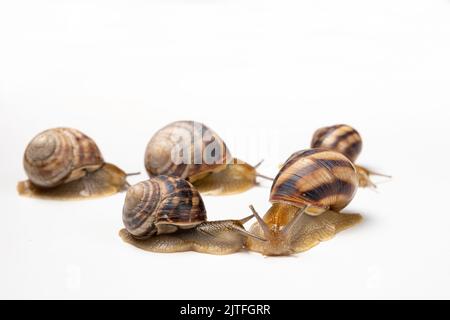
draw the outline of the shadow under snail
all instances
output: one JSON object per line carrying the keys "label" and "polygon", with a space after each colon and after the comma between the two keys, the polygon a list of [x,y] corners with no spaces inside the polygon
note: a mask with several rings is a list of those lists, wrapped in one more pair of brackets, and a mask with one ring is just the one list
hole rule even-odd
{"label": "shadow under snail", "polygon": [[25,151],[23,159],[24,169],[29,179],[18,183],[17,187],[19,194],[23,196],[62,200],[85,199],[111,195],[124,190],[129,186],[126,180],[127,174],[116,166],[105,162],[99,148],[92,139],[76,129],[68,128],[53,128],[39,134],[30,142]]}
{"label": "shadow under snail", "polygon": [[[123,220],[125,228],[118,233],[125,242],[144,250],[159,253],[170,253],[190,251],[218,255],[232,254],[243,249],[248,237],[257,237],[247,232],[243,225],[250,220],[253,216],[241,220],[207,221],[207,213],[201,195],[191,183],[181,178],[165,176],[158,176],[130,187],[127,193],[123,210]],[[260,237],[258,241],[265,241]]]}
{"label": "shadow under snail", "polygon": [[[355,163],[362,150],[363,145],[362,138],[358,131],[350,126],[341,124],[318,129],[314,134],[311,144],[311,148],[323,148],[341,153]],[[364,188],[369,187],[376,188],[376,184],[372,182],[370,178],[373,175],[391,178],[390,176],[375,172],[361,166],[355,165],[356,170],[359,178],[359,186]]]}
{"label": "shadow under snail", "polygon": [[274,180],[258,173],[257,169],[261,163],[254,167],[242,161],[232,157],[230,152],[225,143],[216,133],[202,123],[191,121],[179,121],[170,124],[160,130],[153,136],[148,144],[145,154],[145,167],[150,177],[162,175],[179,177],[189,181],[202,193],[213,195],[230,195],[245,192],[258,184],[257,177]]}
{"label": "shadow under snail", "polygon": [[251,208],[258,221],[251,227],[250,233],[266,240],[262,241],[252,238],[247,239],[247,248],[267,256],[282,256],[307,251],[321,242],[333,238],[335,234],[360,222],[363,218],[358,214],[348,214],[340,213],[352,200],[358,188],[358,176],[352,162],[346,157],[339,153],[322,149],[311,149],[294,153],[283,166],[273,184],[270,197],[272,206],[262,219],[252,206]]}

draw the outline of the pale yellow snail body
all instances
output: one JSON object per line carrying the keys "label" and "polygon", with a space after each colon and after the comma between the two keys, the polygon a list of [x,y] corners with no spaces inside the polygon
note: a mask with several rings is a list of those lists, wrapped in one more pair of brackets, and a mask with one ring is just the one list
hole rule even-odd
{"label": "pale yellow snail body", "polygon": [[257,177],[271,179],[257,173],[258,165],[254,167],[240,160],[233,158],[225,142],[213,131],[202,123],[191,121],[178,121],[168,125],[160,130],[153,136],[148,144],[145,154],[145,166],[148,173],[152,177],[163,175],[178,177],[189,181],[202,193],[214,195],[229,195],[244,192],[258,184]]}
{"label": "pale yellow snail body", "polygon": [[76,129],[68,128],[53,128],[39,134],[30,142],[25,151],[23,160],[24,170],[30,180],[19,182],[17,189],[20,195],[39,198],[64,200],[83,199],[107,196],[125,190],[128,185],[126,180],[127,174],[117,167],[104,161],[103,157],[97,145],[92,139]]}

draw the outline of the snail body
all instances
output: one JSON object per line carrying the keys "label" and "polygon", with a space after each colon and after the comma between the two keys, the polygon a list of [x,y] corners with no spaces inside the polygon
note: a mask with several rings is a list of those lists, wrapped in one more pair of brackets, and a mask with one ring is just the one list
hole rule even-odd
{"label": "snail body", "polygon": [[127,188],[126,174],[116,166],[105,162],[99,148],[92,139],[76,129],[68,128],[53,128],[45,131],[37,135],[28,145],[25,151],[23,161],[24,169],[29,179],[19,183],[17,188],[20,195],[32,197],[56,199],[81,199],[111,195]]}
{"label": "snail body", "polygon": [[284,165],[273,183],[270,198],[272,206],[262,219],[252,207],[254,215],[259,221],[251,227],[250,233],[266,239],[268,241],[263,242],[252,238],[248,238],[247,247],[251,250],[270,256],[288,255],[308,250],[322,241],[329,240],[338,232],[352,226],[361,220],[361,216],[357,214],[347,214],[339,213],[354,199],[358,186],[358,178],[355,167],[349,159],[339,153],[322,149],[310,149],[294,153]]}
{"label": "snail body", "polygon": [[125,227],[120,233],[121,238],[126,242],[146,251],[162,253],[168,253],[190,251],[219,255],[229,254],[240,251],[244,246],[247,237],[253,236],[246,231],[243,225],[253,217],[241,220],[207,221],[207,213],[201,195],[191,183],[181,178],[165,176],[158,176],[130,187],[127,194],[123,211],[123,220]]}
{"label": "snail body", "polygon": [[[314,134],[311,143],[311,148],[321,148],[338,152],[344,155],[354,163],[355,163],[361,152],[363,147],[363,143],[362,138],[358,131],[350,126],[342,124],[320,128]],[[369,187],[377,187],[371,180],[371,176],[374,175],[389,177],[388,176],[375,172],[361,166],[355,165],[355,168],[358,174],[359,186],[364,188]]]}
{"label": "snail body", "polygon": [[168,125],[157,132],[151,139],[147,146],[145,154],[145,167],[150,177],[162,175],[178,177],[189,181],[202,193],[214,195],[229,195],[244,192],[257,185],[257,177],[268,178],[257,173],[257,166],[253,167],[243,161],[233,158],[227,146],[220,136],[204,124],[193,121],[178,121]]}

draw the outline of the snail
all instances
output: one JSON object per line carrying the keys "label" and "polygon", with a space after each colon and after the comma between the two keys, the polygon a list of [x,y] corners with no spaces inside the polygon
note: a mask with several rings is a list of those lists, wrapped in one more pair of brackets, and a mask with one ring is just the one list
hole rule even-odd
{"label": "snail", "polygon": [[201,195],[189,181],[180,178],[165,176],[158,176],[130,187],[127,193],[123,210],[123,220],[125,228],[120,231],[119,235],[125,242],[147,251],[161,253],[169,253],[190,251],[218,255],[224,255],[234,253],[243,249],[247,237],[255,237],[264,242],[262,237],[255,236],[246,231],[243,225],[250,220],[253,216],[241,220],[207,221],[207,214]]}
{"label": "snail", "polygon": [[63,200],[92,198],[111,195],[124,190],[129,186],[126,180],[127,174],[114,165],[105,162],[99,148],[92,139],[76,129],[66,128],[53,128],[45,131],[34,137],[25,150],[23,161],[24,169],[29,179],[18,183],[17,189],[20,195],[32,197]]}
{"label": "snail", "polygon": [[[321,148],[331,150],[342,153],[354,163],[355,163],[362,150],[363,145],[362,138],[358,131],[350,126],[341,124],[342,125],[337,125],[321,128],[316,131],[311,142],[311,148]],[[373,175],[391,178],[390,176],[375,172],[361,166],[355,165],[359,178],[359,186],[364,188],[367,187],[371,187],[376,188],[376,184],[371,181],[371,176]]]}
{"label": "snail", "polygon": [[240,160],[231,157],[230,152],[225,143],[216,133],[202,123],[191,121],[179,121],[170,124],[160,130],[153,136],[148,144],[145,154],[145,167],[150,177],[162,175],[179,177],[188,180],[196,187],[199,192],[212,195],[229,195],[244,192],[257,185],[257,177],[270,180],[274,180],[258,173],[257,169],[261,164],[252,166]]}
{"label": "snail", "polygon": [[269,256],[280,256],[293,254],[306,251],[323,241],[331,239],[335,234],[360,222],[363,218],[358,214],[346,214],[340,213],[352,200],[358,188],[358,177],[353,163],[347,158],[339,153],[322,149],[310,149],[294,153],[284,165],[274,182],[271,191],[270,200],[272,205],[263,220],[251,205],[251,209],[258,222],[250,228],[250,233],[266,240],[260,241],[254,238],[248,238],[246,248]]}

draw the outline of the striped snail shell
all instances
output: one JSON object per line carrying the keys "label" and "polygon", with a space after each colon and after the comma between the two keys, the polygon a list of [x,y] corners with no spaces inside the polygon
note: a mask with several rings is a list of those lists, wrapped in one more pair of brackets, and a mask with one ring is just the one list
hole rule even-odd
{"label": "striped snail shell", "polygon": [[228,149],[225,143],[216,133],[206,126],[198,122],[190,121],[179,121],[170,124],[157,132],[150,141],[147,147],[145,155],[145,166],[147,171],[150,176],[156,176],[163,175],[179,177],[193,181],[204,176],[209,173],[224,170],[227,164],[232,160]]}
{"label": "striped snail shell", "polygon": [[93,140],[84,134],[77,130],[69,128],[56,128],[47,130],[37,135],[28,145],[25,152],[23,162],[25,171],[31,182],[37,186],[44,188],[51,188],[61,184],[76,180],[84,176],[86,171],[94,171],[101,167],[104,163],[103,157],[96,144]]}
{"label": "striped snail shell", "polygon": [[127,193],[123,210],[123,221],[127,231],[134,237],[140,239],[145,239],[157,234],[167,234],[176,232],[179,229],[188,229],[193,228],[206,221],[207,217],[205,207],[202,198],[196,189],[186,180],[173,177],[163,176],[159,176],[137,184],[129,188]]}
{"label": "striped snail shell", "polygon": [[322,128],[317,130],[314,135],[311,144],[311,148],[321,148],[335,151],[343,154],[353,162],[357,159],[361,152],[363,144],[361,136],[357,130],[347,125],[341,124]]}
{"label": "striped snail shell", "polygon": [[268,240],[263,242],[248,238],[246,246],[252,251],[259,252],[267,256],[282,256],[306,251],[320,243],[334,237],[337,233],[353,226],[360,222],[362,218],[360,214],[348,214],[340,212],[352,201],[358,186],[358,177],[353,163],[346,157],[340,153],[323,149],[310,149],[294,153],[283,166],[272,187],[270,198],[272,205],[263,219],[252,205],[251,209],[257,221],[250,230],[252,234],[263,237]]}
{"label": "striped snail shell", "polygon": [[272,187],[270,198],[270,202],[292,205],[296,207],[308,207],[307,213],[311,215],[318,215],[330,209],[334,211],[338,212],[344,208],[351,202],[354,197],[358,187],[358,176],[354,166],[348,158],[339,153],[322,149],[310,149],[295,153],[287,161],[276,178]]}

